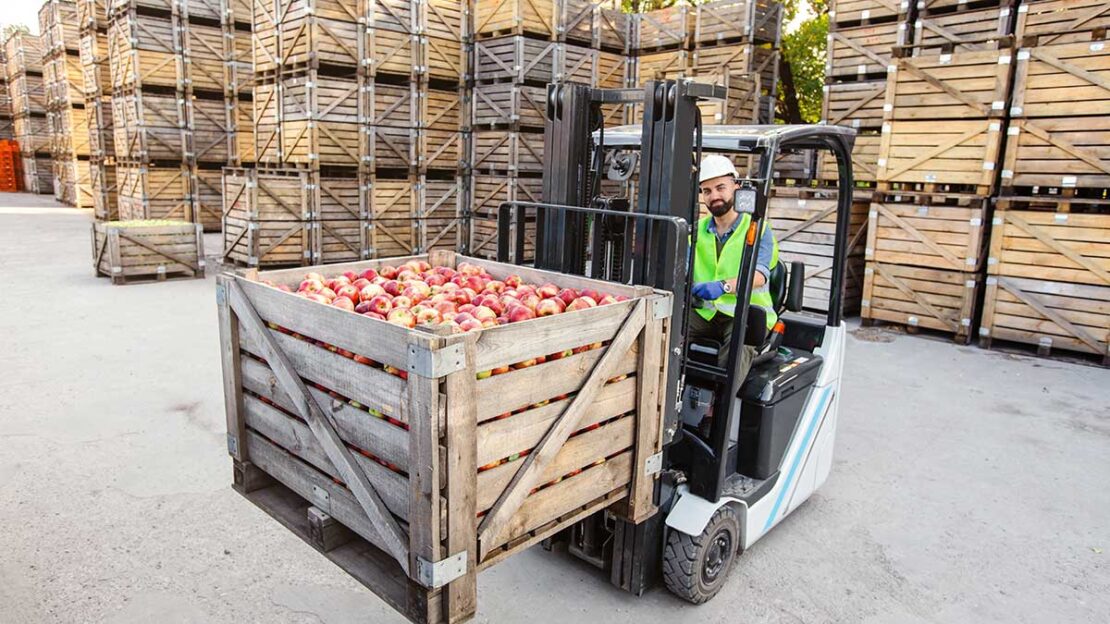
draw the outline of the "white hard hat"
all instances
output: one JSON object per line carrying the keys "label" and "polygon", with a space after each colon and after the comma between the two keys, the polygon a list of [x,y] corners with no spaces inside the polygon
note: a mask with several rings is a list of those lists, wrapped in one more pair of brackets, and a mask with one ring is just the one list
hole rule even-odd
{"label": "white hard hat", "polygon": [[729,176],[735,179],[739,175],[732,161],[726,157],[718,154],[711,154],[704,157],[701,162],[699,179],[699,183],[715,178],[723,176]]}

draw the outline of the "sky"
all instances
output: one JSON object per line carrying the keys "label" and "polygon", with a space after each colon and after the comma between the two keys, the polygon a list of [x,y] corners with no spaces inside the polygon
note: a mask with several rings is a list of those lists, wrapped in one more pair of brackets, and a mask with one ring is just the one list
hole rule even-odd
{"label": "sky", "polygon": [[25,25],[30,29],[32,33],[38,33],[38,12],[44,2],[37,0],[7,0],[7,2],[0,3],[0,25],[4,26],[21,23]]}

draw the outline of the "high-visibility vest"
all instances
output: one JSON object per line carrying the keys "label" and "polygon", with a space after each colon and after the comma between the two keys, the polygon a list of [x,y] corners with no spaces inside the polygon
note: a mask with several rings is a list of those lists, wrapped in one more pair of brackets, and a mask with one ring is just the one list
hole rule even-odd
{"label": "high-visibility vest", "polygon": [[[693,283],[729,280],[738,277],[745,239],[750,223],[750,214],[742,214],[734,232],[723,245],[720,256],[718,259],[716,237],[708,228],[709,221],[712,217],[708,216],[699,220],[693,272]],[[709,307],[696,308],[697,313],[706,320],[710,320],[719,312],[731,317],[735,315],[737,299],[735,293],[727,293],[709,303]],[[751,303],[764,309],[767,314],[767,328],[772,329],[778,320],[769,288],[769,284],[765,283],[761,288],[753,288],[751,295]],[[778,247],[776,239],[773,248],[772,259],[766,266],[773,269],[778,263]],[[763,222],[763,231],[768,229],[768,220]]]}

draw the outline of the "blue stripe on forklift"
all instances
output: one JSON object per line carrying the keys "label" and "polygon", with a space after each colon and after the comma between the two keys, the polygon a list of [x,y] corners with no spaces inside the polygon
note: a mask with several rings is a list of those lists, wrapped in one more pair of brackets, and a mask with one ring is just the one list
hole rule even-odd
{"label": "blue stripe on forklift", "polygon": [[766,531],[772,526],[787,495],[791,490],[791,486],[802,458],[807,454],[808,445],[818,423],[821,419],[826,404],[832,392],[831,385],[824,390],[813,416],[808,426],[798,451],[793,460],[785,481],[773,506],[763,530]]}

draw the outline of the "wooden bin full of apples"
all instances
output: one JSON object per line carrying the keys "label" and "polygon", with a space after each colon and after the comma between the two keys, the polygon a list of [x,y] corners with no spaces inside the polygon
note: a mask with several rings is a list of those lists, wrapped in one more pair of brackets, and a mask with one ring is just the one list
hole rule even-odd
{"label": "wooden bin full of apples", "polygon": [[463,622],[476,612],[476,573],[604,508],[637,523],[653,515],[651,457],[660,451],[671,301],[668,293],[435,251],[428,255],[303,268],[220,275],[217,289],[228,433],[236,490],[314,547],[414,622]]}

